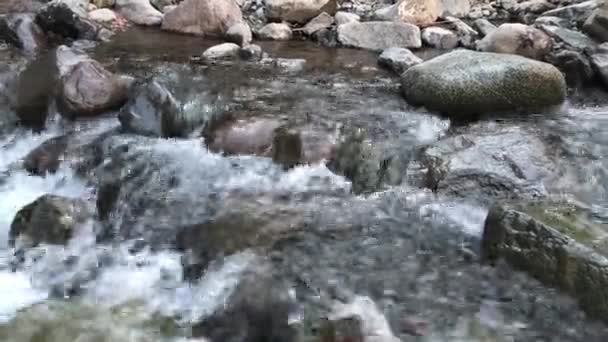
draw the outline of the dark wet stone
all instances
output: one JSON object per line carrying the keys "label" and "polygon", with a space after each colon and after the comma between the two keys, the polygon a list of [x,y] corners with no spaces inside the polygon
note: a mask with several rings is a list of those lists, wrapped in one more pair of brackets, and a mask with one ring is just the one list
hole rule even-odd
{"label": "dark wet stone", "polygon": [[572,50],[555,50],[547,56],[546,60],[560,69],[564,74],[568,85],[572,87],[576,87],[588,84],[595,79],[595,75],[589,59],[586,54]]}
{"label": "dark wet stone", "polygon": [[421,157],[422,163],[427,170],[426,181],[428,187],[438,192],[470,198],[475,197],[506,198],[534,197],[545,193],[542,180],[551,175],[553,165],[542,142],[537,138],[524,130],[517,128],[494,128],[479,126],[469,134],[457,135],[440,140],[424,150]]}
{"label": "dark wet stone", "polygon": [[242,276],[240,283],[222,307],[210,317],[205,319],[194,327],[193,331],[195,336],[203,336],[211,342],[222,342],[226,341],[241,342],[249,341],[254,342],[270,341],[283,342],[294,342],[299,341],[296,328],[288,321],[295,306],[294,299],[290,298],[286,284],[272,276],[271,269],[266,265],[256,265]]}
{"label": "dark wet stone", "polygon": [[13,45],[29,54],[37,52],[40,49],[46,47],[46,37],[39,27],[34,21],[35,18],[33,14],[25,13],[14,13],[16,14],[11,14],[0,16],[0,41],[4,41]]}
{"label": "dark wet stone", "polygon": [[87,220],[91,218],[86,202],[78,199],[73,199],[52,195],[44,195],[21,209],[16,215],[11,225],[9,236],[9,241],[10,245],[15,245],[18,238],[22,241],[25,246],[34,246],[41,243],[56,244],[65,244],[73,235],[75,230]]}
{"label": "dark wet stone", "polygon": [[272,157],[275,162],[287,169],[291,168],[303,162],[303,153],[302,138],[299,131],[291,130],[284,128],[280,128],[275,131],[272,146]]}
{"label": "dark wet stone", "polygon": [[180,106],[171,93],[164,86],[157,82],[152,80],[139,86],[130,100],[121,111],[118,117],[124,131],[144,135],[148,135],[162,137],[167,137],[184,136],[187,132],[183,131],[187,123],[181,121],[185,119]]}
{"label": "dark wet stone", "polygon": [[547,200],[543,201],[502,204],[496,205],[491,209],[485,224],[482,246],[484,258],[490,262],[501,258],[518,268],[527,272],[547,284],[558,287],[578,299],[581,306],[591,317],[606,320],[608,312],[608,296],[605,291],[608,284],[608,259],[606,251],[608,244],[606,237],[608,225],[593,222],[588,211],[574,203]]}
{"label": "dark wet stone", "polygon": [[598,53],[591,56],[590,59],[591,64],[594,70],[599,77],[603,84],[608,87],[608,53]]}
{"label": "dark wet stone", "polygon": [[397,184],[401,182],[402,172],[405,169],[402,157],[397,153],[393,153],[373,144],[366,137],[364,131],[354,131],[346,133],[342,140],[338,145],[333,156],[329,161],[327,167],[333,172],[337,174],[342,175],[352,182],[352,190],[356,193],[371,193],[379,190],[384,186]]}
{"label": "dark wet stone", "polygon": [[46,141],[41,145],[28,153],[23,162],[23,167],[32,174],[42,176],[46,175],[48,173],[55,173],[58,169],[68,146],[69,138],[66,136],[61,136],[53,138]]}
{"label": "dark wet stone", "polygon": [[552,65],[514,55],[476,52],[464,50],[458,50],[453,52],[437,57],[408,69],[402,76],[402,88],[405,99],[411,104],[462,118],[469,117],[474,114],[503,111],[541,109],[561,104],[566,98],[566,83],[560,71]]}
{"label": "dark wet stone", "polygon": [[51,3],[38,11],[36,15],[36,22],[43,31],[52,33],[57,36],[73,40],[80,39],[96,40],[97,36],[98,27],[93,23],[87,20],[83,19],[68,6],[64,3],[58,3]]}
{"label": "dark wet stone", "polygon": [[249,45],[242,47],[239,51],[239,55],[242,59],[247,60],[260,60],[262,57],[263,52],[262,49],[259,45],[253,44],[249,44]]}
{"label": "dark wet stone", "polygon": [[600,42],[604,42],[608,41],[608,12],[604,9],[597,9],[590,15],[583,25],[583,29],[586,33],[595,38]]}

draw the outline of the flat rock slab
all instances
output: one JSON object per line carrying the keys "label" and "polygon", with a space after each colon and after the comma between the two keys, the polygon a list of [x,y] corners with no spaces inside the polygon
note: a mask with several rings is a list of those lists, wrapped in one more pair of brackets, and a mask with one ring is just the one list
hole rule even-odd
{"label": "flat rock slab", "polygon": [[421,48],[421,38],[420,29],[416,26],[408,23],[388,22],[353,22],[338,26],[338,39],[341,44],[345,46],[365,49],[377,51],[381,51],[392,47],[413,48]]}
{"label": "flat rock slab", "polygon": [[539,201],[496,205],[490,211],[485,224],[482,245],[482,252],[485,259],[490,261],[502,258],[515,267],[529,273],[544,283],[558,287],[576,298],[583,309],[593,317],[608,321],[608,224],[595,221],[587,209],[568,201],[543,200]]}

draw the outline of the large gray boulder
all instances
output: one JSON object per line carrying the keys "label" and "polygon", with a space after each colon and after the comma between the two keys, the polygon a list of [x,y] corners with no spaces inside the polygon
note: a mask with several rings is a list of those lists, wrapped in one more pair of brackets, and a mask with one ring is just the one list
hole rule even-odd
{"label": "large gray boulder", "polygon": [[458,116],[501,111],[526,110],[540,109],[561,104],[566,98],[566,84],[563,76],[557,68],[549,64],[513,55],[457,50],[422,63],[407,70],[402,76],[402,88],[405,99],[413,105],[424,106],[428,109]]}
{"label": "large gray boulder", "polygon": [[482,244],[482,254],[487,261],[493,261],[502,258],[515,267],[529,273],[543,282],[561,289],[578,299],[580,305],[591,317],[608,320],[608,296],[606,292],[608,287],[608,225],[595,220],[586,208],[571,202],[546,200],[529,202],[498,204],[491,209],[485,223]]}
{"label": "large gray boulder", "polygon": [[57,68],[59,72],[59,87],[57,97],[58,106],[62,114],[70,118],[95,115],[110,110],[119,108],[127,101],[130,89],[134,81],[133,77],[113,74],[104,68],[101,64],[85,55],[75,51],[65,46],[59,46],[56,53]]}
{"label": "large gray boulder", "polygon": [[115,7],[118,12],[127,19],[136,24],[147,26],[159,26],[163,20],[163,14],[158,10],[152,6],[149,0],[116,0]]}
{"label": "large gray boulder", "polygon": [[11,225],[9,236],[9,244],[14,245],[19,241],[20,246],[27,247],[34,246],[41,243],[56,244],[65,244],[73,235],[87,220],[91,218],[91,214],[85,202],[81,200],[68,198],[52,195],[44,195],[22,208],[16,215]]}
{"label": "large gray boulder", "polygon": [[416,26],[408,23],[390,22],[353,22],[338,26],[338,40],[343,46],[353,47],[377,51],[381,51],[392,47],[415,48],[422,47],[420,29]]}
{"label": "large gray boulder", "polygon": [[324,12],[332,15],[336,13],[337,7],[337,0],[266,0],[266,14],[269,19],[281,21],[304,23]]}
{"label": "large gray boulder", "polygon": [[176,8],[165,14],[162,23],[162,29],[165,30],[189,34],[220,37],[226,34],[227,30],[235,24],[243,22],[242,12],[234,0],[185,0],[179,4]]}
{"label": "large gray boulder", "polygon": [[531,26],[516,23],[514,24],[504,24],[488,33],[484,38],[477,43],[477,49],[486,52],[492,52],[510,54],[515,54],[534,59],[542,60],[550,51],[552,47],[552,42],[550,38],[547,34],[540,30]]}

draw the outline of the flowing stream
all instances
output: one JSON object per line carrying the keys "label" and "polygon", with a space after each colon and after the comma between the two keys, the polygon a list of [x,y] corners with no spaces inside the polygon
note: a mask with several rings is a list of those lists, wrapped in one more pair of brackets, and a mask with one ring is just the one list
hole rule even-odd
{"label": "flowing stream", "polygon": [[[146,180],[131,190],[161,194],[165,181],[176,179],[177,185],[157,200],[149,199],[138,212],[126,207],[117,209],[112,224],[115,230],[140,233],[144,240],[165,236],[147,229],[154,222],[161,230],[194,222],[216,210],[210,198],[221,198],[220,209],[243,200],[265,208],[281,205],[300,214],[308,229],[295,241],[281,244],[272,249],[270,260],[276,272],[289,281],[298,299],[301,316],[316,298],[366,295],[374,299],[402,341],[605,341],[608,328],[585,317],[574,301],[503,264],[493,268],[479,263],[477,257],[483,226],[491,201],[474,193],[464,197],[434,193],[416,185],[415,174],[384,190],[368,195],[352,195],[350,182],[320,163],[283,170],[267,158],[252,156],[224,156],[208,151],[201,139],[158,139],[117,135],[106,143],[111,152],[129,146],[123,156],[132,169],[144,169]],[[269,43],[262,46],[273,57],[306,58],[306,67],[301,71],[243,63],[202,66],[189,61],[214,43],[151,30],[132,29],[87,52],[113,71],[162,80],[187,110],[230,110],[246,117],[281,118],[329,135],[345,126],[365,128],[373,144],[412,159],[419,148],[462,133],[481,137],[480,130],[489,131],[489,138],[479,141],[491,148],[493,129],[531,135],[539,140],[552,163],[551,176],[541,183],[546,192],[571,196],[590,206],[601,220],[608,218],[608,107],[570,103],[564,111],[525,118],[502,117],[482,119],[482,123],[462,124],[409,107],[400,96],[398,80],[376,66],[376,55],[364,51],[324,48],[307,42]],[[14,270],[8,238],[11,223],[17,211],[43,194],[49,193],[95,201],[97,189],[65,162],[56,173],[45,177],[32,176],[15,165],[22,157],[48,139],[68,133],[90,140],[119,127],[114,113],[84,122],[65,122],[54,115],[41,133],[20,129],[0,135],[0,340],[13,342],[122,341],[167,341],[198,340],[192,326],[217,311],[237,287],[241,273],[264,258],[251,249],[223,257],[196,282],[183,281],[182,253],[158,245],[138,249],[138,238],[98,242],[95,235],[100,223],[92,220],[64,247],[43,245],[27,253],[24,266]],[[401,327],[405,317],[417,317],[428,322],[428,332],[422,337],[409,336]],[[296,216],[278,216],[276,224],[290,224]]]}

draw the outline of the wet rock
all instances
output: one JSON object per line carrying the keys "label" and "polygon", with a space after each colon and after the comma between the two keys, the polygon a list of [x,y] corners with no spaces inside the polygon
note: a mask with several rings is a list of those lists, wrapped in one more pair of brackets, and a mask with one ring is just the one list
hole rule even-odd
{"label": "wet rock", "polygon": [[473,26],[479,33],[482,37],[486,36],[495,29],[496,29],[496,26],[487,20],[485,19],[478,19],[473,22]]}
{"label": "wet rock", "polygon": [[23,69],[19,68],[19,72],[14,75],[6,86],[4,95],[9,97],[10,108],[13,109],[19,118],[20,123],[28,127],[38,130],[43,128],[47,118],[48,110],[48,106],[54,93],[56,85],[55,67],[50,58],[44,55],[40,55],[28,63]]}
{"label": "wet rock", "polygon": [[257,38],[264,40],[290,40],[292,36],[292,32],[291,28],[288,24],[284,23],[271,23],[266,25],[257,32]]}
{"label": "wet rock", "polygon": [[224,36],[228,29],[235,24],[243,22],[241,10],[233,0],[185,0],[179,4],[177,8],[165,14],[162,24],[162,29],[165,30],[197,35],[208,36],[216,36],[220,37]]}
{"label": "wet rock", "polygon": [[311,35],[321,30],[327,29],[334,24],[334,17],[324,12],[314,18],[310,21],[302,28],[302,32],[307,35]]}
{"label": "wet rock", "polygon": [[270,65],[273,67],[285,72],[294,74],[300,72],[305,69],[306,64],[306,59],[284,58],[273,58],[271,59],[262,59],[261,63]]}
{"label": "wet rock", "polygon": [[551,37],[557,41],[565,44],[568,48],[583,52],[584,51],[594,51],[598,45],[594,41],[584,34],[577,31],[572,30],[555,26],[547,26],[545,25],[540,28]]}
{"label": "wet rock", "polygon": [[206,140],[208,147],[213,151],[222,152],[229,155],[241,155],[245,154],[256,155],[266,155],[270,156],[272,145],[275,135],[275,130],[283,125],[280,121],[271,119],[254,119],[250,120],[238,120],[230,123],[214,131],[211,136],[208,136]]}
{"label": "wet rock", "polygon": [[298,340],[297,330],[289,319],[296,306],[295,299],[289,293],[289,289],[286,284],[273,275],[272,267],[260,261],[261,265],[253,266],[242,275],[240,282],[223,306],[210,317],[206,318],[194,328],[194,334],[203,336],[211,342],[230,341],[271,341],[294,342]]}
{"label": "wet rock", "polygon": [[458,37],[460,45],[466,48],[474,48],[476,40],[478,39],[479,35],[477,31],[459,19],[454,17],[446,17],[445,22],[443,27],[447,28],[455,32]]}
{"label": "wet rock", "polygon": [[447,29],[439,27],[429,27],[422,30],[422,41],[428,46],[439,49],[452,49],[457,47],[459,42],[457,35],[453,32]]}
{"label": "wet rock", "polygon": [[585,22],[583,26],[583,30],[588,34],[592,36],[601,42],[605,42],[608,41],[608,12],[604,9],[598,9],[593,12]]}
{"label": "wet rock", "polygon": [[344,12],[345,11],[340,11],[336,13],[334,17],[336,25],[340,25],[349,23],[353,22],[357,22],[360,21],[360,16],[354,13]]}
{"label": "wet rock", "polygon": [[323,330],[323,335],[321,341],[344,341],[342,340],[355,341],[400,342],[401,340],[394,335],[387,319],[371,298],[362,296],[357,296],[348,303],[335,302],[333,306],[332,311],[328,316],[328,322],[326,326]]}
{"label": "wet rock", "polygon": [[159,26],[163,20],[163,14],[151,5],[150,0],[116,0],[115,8],[117,12],[130,21],[138,25],[151,26]]}
{"label": "wet rock", "polygon": [[23,168],[33,175],[43,176],[50,173],[55,173],[58,169],[62,161],[65,152],[68,146],[68,142],[69,140],[67,136],[61,136],[49,139],[26,155],[23,162]]}
{"label": "wet rock", "polygon": [[381,51],[393,47],[416,48],[422,47],[421,40],[420,29],[412,24],[393,22],[354,22],[338,26],[338,40],[343,46],[353,47],[377,51]]}
{"label": "wet rock", "polygon": [[564,19],[574,27],[581,27],[594,10],[599,7],[599,2],[595,0],[591,0],[567,6],[560,7],[543,13],[540,17],[558,17]]}
{"label": "wet rock", "polygon": [[89,12],[88,16],[90,20],[101,23],[109,23],[114,22],[117,18],[117,16],[115,12],[110,9],[106,8],[102,8]]}
{"label": "wet rock", "polygon": [[593,80],[594,76],[594,72],[588,57],[584,54],[580,52],[571,50],[558,50],[553,52],[546,57],[547,62],[551,63],[561,70],[564,74],[568,85],[575,87],[586,84]]}
{"label": "wet rock", "polygon": [[14,13],[0,16],[0,41],[3,41],[13,45],[29,54],[37,52],[40,48],[44,48],[46,45],[46,37],[38,25],[34,22],[35,18],[34,14],[22,13]]}
{"label": "wet rock", "polygon": [[415,55],[409,50],[404,48],[395,48],[397,47],[384,50],[379,57],[378,61],[379,65],[383,66],[396,73],[400,75],[406,70],[413,66],[418,64],[422,62],[423,60]]}
{"label": "wet rock", "polygon": [[401,183],[402,170],[402,157],[385,150],[380,146],[374,146],[370,140],[366,138],[365,132],[361,131],[346,132],[346,133],[337,146],[333,158],[330,159],[327,165],[328,169],[337,174],[342,175],[351,181],[352,185],[352,189],[354,193],[371,193],[377,191],[386,185],[393,185]]}
{"label": "wet rock", "polygon": [[337,47],[340,45],[338,41],[337,35],[337,31],[336,27],[332,27],[328,28],[322,29],[316,32],[312,35],[312,39],[320,44],[320,45],[328,47],[333,47],[331,48]]}
{"label": "wet rock", "polygon": [[243,47],[251,43],[252,39],[252,33],[250,28],[247,23],[238,23],[232,26],[226,31],[225,39],[229,42],[235,43]]}
{"label": "wet rock", "polygon": [[598,53],[591,56],[590,59],[591,64],[594,70],[601,80],[605,86],[608,86],[608,53]]}
{"label": "wet rock", "polygon": [[75,12],[67,5],[61,2],[51,2],[36,13],[36,22],[43,31],[52,33],[62,38],[73,39],[82,39],[95,40],[97,36],[98,27],[90,21],[84,19]]}
{"label": "wet rock", "polygon": [[567,19],[559,18],[560,17],[546,16],[542,16],[544,17],[539,17],[535,20],[534,25],[537,27],[541,27],[544,25],[562,27],[567,27],[568,23]]}
{"label": "wet rock", "polygon": [[503,24],[494,30],[477,43],[477,49],[481,51],[509,54],[515,54],[534,59],[541,60],[551,51],[552,46],[552,42],[549,36],[542,31],[533,27],[521,24]]}
{"label": "wet rock", "polygon": [[299,131],[295,130],[292,130],[282,127],[275,130],[272,145],[272,158],[275,163],[282,165],[285,169],[289,169],[303,162],[304,153],[302,139]]}
{"label": "wet rock", "polygon": [[[286,205],[282,205],[277,201],[265,199],[248,199],[228,198],[226,203],[218,213],[204,223],[182,227],[178,229],[176,246],[178,250],[186,252],[188,256],[188,274],[198,275],[214,260],[248,249],[252,249],[262,253],[279,241],[293,236],[300,230],[304,228],[305,220],[303,212]],[[262,205],[261,201],[268,202]]]}
{"label": "wet rock", "polygon": [[430,109],[463,118],[468,117],[474,113],[484,113],[500,111],[527,110],[559,105],[565,100],[566,90],[565,80],[558,69],[549,64],[513,55],[458,50],[453,52],[437,57],[408,69],[402,76],[402,88],[405,99],[412,104],[424,106]]}
{"label": "wet rock", "polygon": [[217,45],[213,46],[204,51],[202,55],[203,60],[208,61],[216,61],[222,59],[229,59],[237,57],[240,49],[239,45],[232,43],[224,43]]}
{"label": "wet rock", "polygon": [[18,244],[24,247],[30,247],[35,246],[41,243],[56,244],[65,244],[73,235],[75,231],[91,217],[86,202],[78,199],[74,199],[52,195],[43,195],[33,202],[22,208],[16,215],[11,225],[9,236],[9,242],[11,246]]}
{"label": "wet rock", "polygon": [[605,292],[608,285],[608,272],[606,268],[608,261],[606,253],[608,225],[592,221],[588,210],[572,202],[546,200],[529,202],[497,204],[491,209],[486,220],[482,242],[482,251],[485,259],[492,262],[501,257],[517,268],[527,272],[546,284],[560,288],[577,299],[581,307],[592,317],[605,320],[608,313],[608,301]]}
{"label": "wet rock", "polygon": [[186,137],[197,129],[202,129],[213,118],[199,111],[185,112],[169,91],[161,84],[154,80],[150,80],[138,86],[133,96],[123,108],[119,114],[119,118],[122,127],[125,131],[147,136],[168,137]]}
{"label": "wet rock", "polygon": [[479,126],[473,129],[471,133],[454,136],[443,139],[422,151],[421,162],[427,170],[426,181],[429,188],[438,192],[470,198],[476,196],[495,198],[517,198],[541,195],[545,193],[542,181],[551,175],[553,165],[546,152],[543,143],[532,134],[518,128],[495,128]]}
{"label": "wet rock", "polygon": [[133,77],[112,74],[100,64],[84,55],[74,52],[65,46],[61,46],[57,49],[56,56],[59,72],[59,83],[58,106],[62,115],[72,118],[95,115],[110,110],[119,108],[127,101],[130,89],[134,81]]}
{"label": "wet rock", "polygon": [[325,12],[331,15],[335,14],[338,6],[336,0],[266,0],[266,14],[269,19],[279,21],[295,22],[303,24],[322,13]]}
{"label": "wet rock", "polygon": [[408,0],[401,0],[393,5],[379,10],[375,12],[375,18],[387,21],[402,21],[419,26],[426,26],[434,23],[443,12],[443,8],[441,0],[416,0],[412,1]]}
{"label": "wet rock", "polygon": [[249,44],[249,45],[242,47],[239,51],[239,55],[242,59],[247,60],[260,60],[262,57],[263,53],[262,49],[259,45],[253,44]]}

